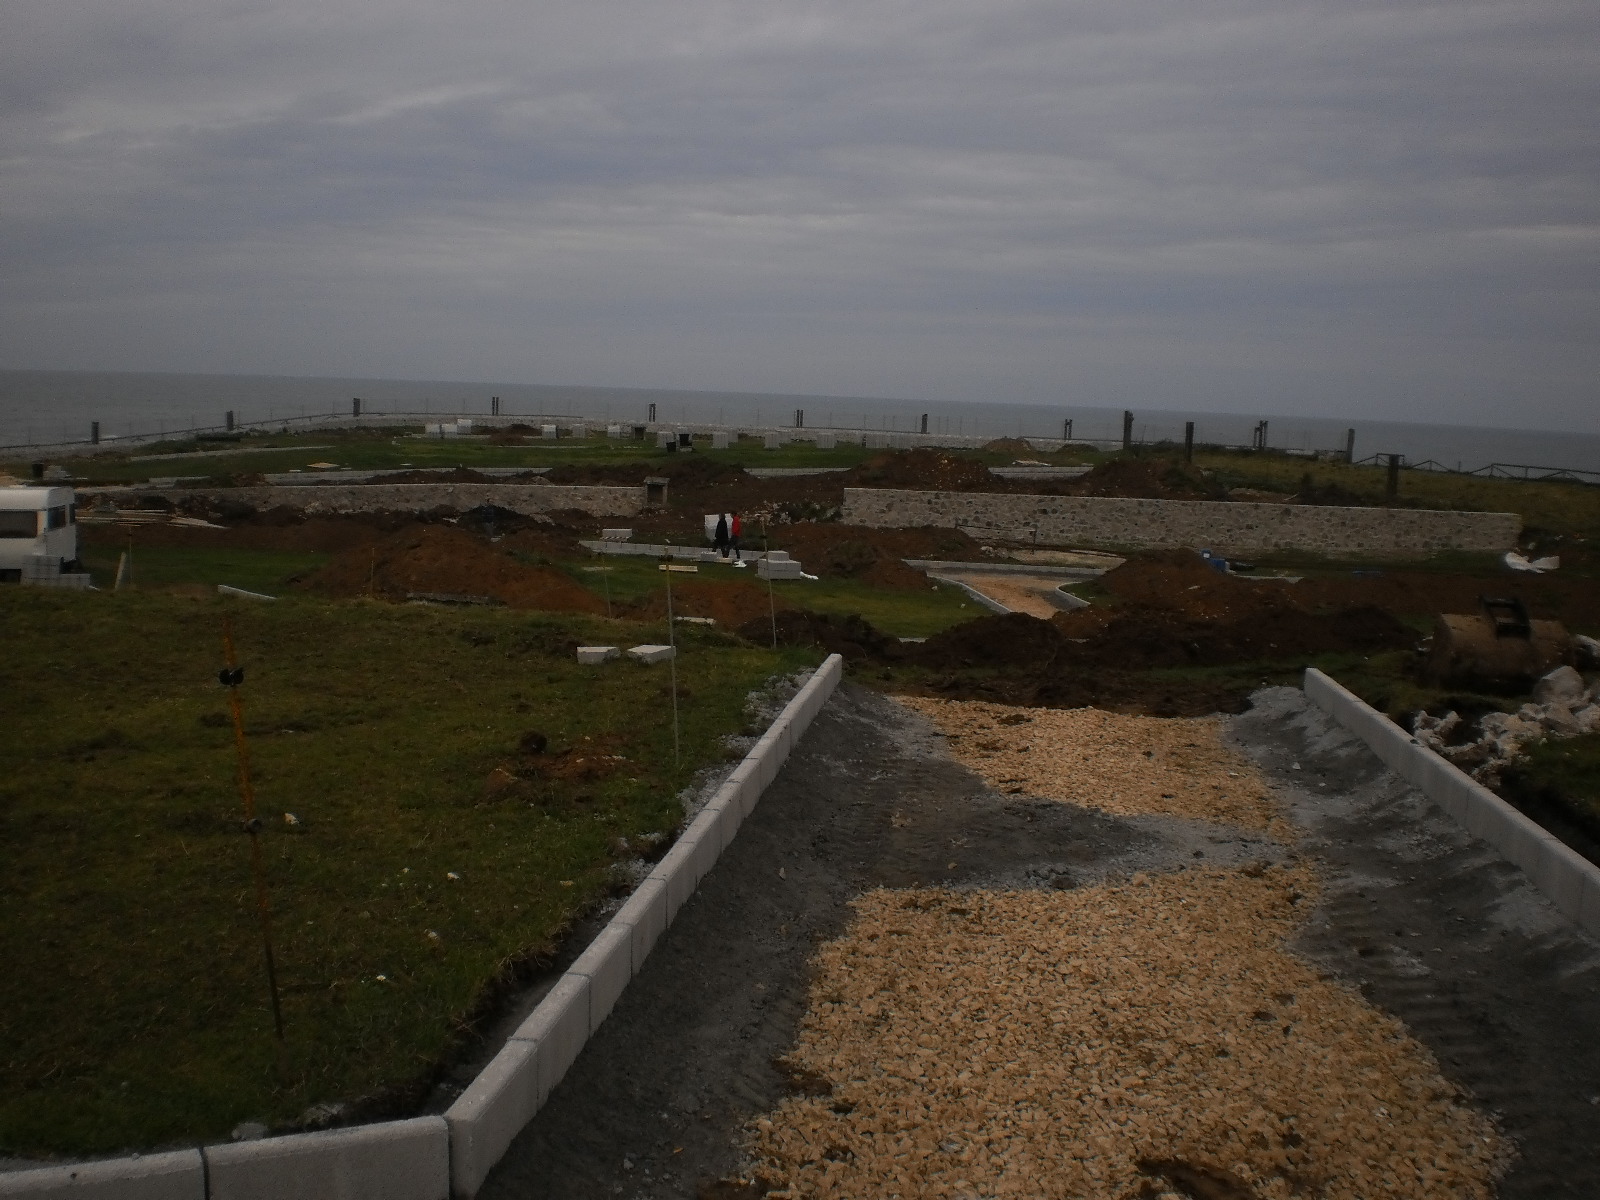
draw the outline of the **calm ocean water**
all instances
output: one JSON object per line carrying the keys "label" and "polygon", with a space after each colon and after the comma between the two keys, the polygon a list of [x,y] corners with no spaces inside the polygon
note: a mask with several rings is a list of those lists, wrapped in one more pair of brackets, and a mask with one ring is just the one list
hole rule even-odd
{"label": "calm ocean water", "polygon": [[[233,410],[240,421],[279,420],[318,414],[349,414],[353,396],[370,412],[488,415],[491,396],[500,396],[503,416],[574,415],[609,421],[644,421],[653,402],[660,421],[790,425],[796,409],[804,409],[806,426],[915,431],[926,412],[931,432],[985,436],[1062,436],[1064,420],[1071,419],[1075,438],[1112,440],[1121,437],[1121,409],[741,393],[592,388],[492,383],[250,376],[24,371],[0,371],[0,447],[85,440],[92,420],[101,422],[102,437],[147,435],[221,424],[226,411]],[[1347,427],[1355,427],[1357,459],[1376,453],[1401,453],[1411,461],[1431,460],[1469,470],[1495,462],[1600,472],[1600,434],[1345,420],[1337,418],[1135,410],[1134,435],[1137,440],[1182,439],[1185,421],[1194,420],[1199,442],[1248,445],[1257,420],[1268,420],[1268,444],[1276,448],[1342,450]]]}

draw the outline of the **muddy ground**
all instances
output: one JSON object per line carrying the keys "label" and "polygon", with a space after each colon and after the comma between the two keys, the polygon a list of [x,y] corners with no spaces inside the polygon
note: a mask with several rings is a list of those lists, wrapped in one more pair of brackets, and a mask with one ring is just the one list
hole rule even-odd
{"label": "muddy ground", "polygon": [[[996,794],[951,759],[926,723],[871,691],[845,684],[824,710],[758,807],[539,1116],[519,1137],[483,1192],[486,1197],[705,1197],[761,1194],[720,1184],[741,1169],[743,1124],[807,1081],[788,1078],[775,1062],[793,1044],[814,948],[844,927],[847,900],[873,886],[1070,887],[1145,870],[1282,858],[1287,848],[1232,828],[1159,817],[1113,818],[1059,803]],[[1316,713],[1292,689],[1270,689],[1231,728],[1239,746],[1265,768],[1306,837],[1297,850],[1321,864],[1329,886],[1299,949],[1359,985],[1372,1001],[1401,1018],[1437,1056],[1447,1076],[1496,1115],[1522,1152],[1498,1193],[1505,1199],[1600,1195],[1600,1038],[1600,947],[1565,924],[1517,871],[1386,772],[1367,751]]]}

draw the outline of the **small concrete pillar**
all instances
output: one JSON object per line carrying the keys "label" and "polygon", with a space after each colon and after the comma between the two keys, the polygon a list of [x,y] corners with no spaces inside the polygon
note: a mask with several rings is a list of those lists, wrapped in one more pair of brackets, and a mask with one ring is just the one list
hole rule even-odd
{"label": "small concrete pillar", "polygon": [[235,412],[229,409],[225,414],[225,428],[227,432],[233,432],[235,428]]}
{"label": "small concrete pillar", "polygon": [[1390,496],[1397,496],[1398,492],[1400,471],[1403,456],[1396,453],[1389,453],[1387,457],[1387,469],[1386,494]]}
{"label": "small concrete pillar", "polygon": [[361,416],[361,408],[362,402],[360,398],[352,398],[352,416],[358,418]]}
{"label": "small concrete pillar", "polygon": [[1133,414],[1126,409],[1123,414],[1122,450],[1131,450],[1132,444]]}
{"label": "small concrete pillar", "polygon": [[653,424],[657,419],[657,403],[650,403],[648,407],[648,421]]}
{"label": "small concrete pillar", "polygon": [[92,445],[98,445],[100,442],[100,421],[91,421],[91,430],[90,441]]}
{"label": "small concrete pillar", "polygon": [[925,413],[921,415],[920,426],[920,433],[926,435],[928,431],[929,414]]}
{"label": "small concrete pillar", "polygon": [[494,395],[491,399],[491,416],[500,416],[500,398]]}
{"label": "small concrete pillar", "polygon": [[1346,434],[1346,440],[1345,457],[1347,464],[1354,464],[1355,429],[1349,427]]}
{"label": "small concrete pillar", "polygon": [[1193,457],[1194,439],[1194,421],[1189,421],[1185,423],[1185,462],[1192,462]]}
{"label": "small concrete pillar", "polygon": [[712,450],[726,450],[730,448],[730,436],[728,432],[714,432],[712,435]]}

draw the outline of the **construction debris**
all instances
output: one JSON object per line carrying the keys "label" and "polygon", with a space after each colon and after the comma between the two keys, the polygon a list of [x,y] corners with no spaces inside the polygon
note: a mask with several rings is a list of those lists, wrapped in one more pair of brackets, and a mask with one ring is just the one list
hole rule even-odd
{"label": "construction debris", "polygon": [[1498,786],[1505,768],[1524,754],[1527,747],[1548,738],[1568,738],[1600,731],[1600,681],[1591,685],[1572,667],[1562,666],[1540,678],[1533,688],[1533,699],[1513,713],[1491,712],[1472,723],[1453,710],[1437,718],[1420,711],[1413,717],[1413,734],[1421,744],[1441,755],[1489,788]]}

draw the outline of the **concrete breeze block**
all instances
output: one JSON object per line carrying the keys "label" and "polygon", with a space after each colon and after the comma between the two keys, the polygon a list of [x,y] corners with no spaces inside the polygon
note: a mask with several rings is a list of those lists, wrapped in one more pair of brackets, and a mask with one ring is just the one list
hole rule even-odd
{"label": "concrete breeze block", "polygon": [[591,1035],[606,1019],[632,976],[632,928],[612,918],[569,969],[569,973],[588,976],[589,982],[589,1031]]}
{"label": "concrete breeze block", "polygon": [[0,1174],[0,1196],[54,1200],[58,1197],[88,1200],[205,1200],[205,1172],[199,1150],[188,1150],[85,1163],[61,1165]]}
{"label": "concrete breeze block", "polygon": [[371,1200],[449,1200],[449,1129],[443,1117],[427,1117],[206,1147],[210,1200]]}
{"label": "concrete breeze block", "polygon": [[475,1194],[516,1136],[536,1114],[546,1098],[540,1087],[536,1042],[514,1039],[508,1041],[444,1115],[450,1132],[450,1158],[451,1186],[456,1197],[471,1197]]}
{"label": "concrete breeze block", "polygon": [[612,646],[579,646],[576,651],[577,661],[581,664],[599,664],[618,658],[620,654],[619,648]]}
{"label": "concrete breeze block", "polygon": [[667,645],[644,644],[630,648],[627,653],[634,659],[642,663],[652,664],[666,661],[675,657],[675,648]]}

